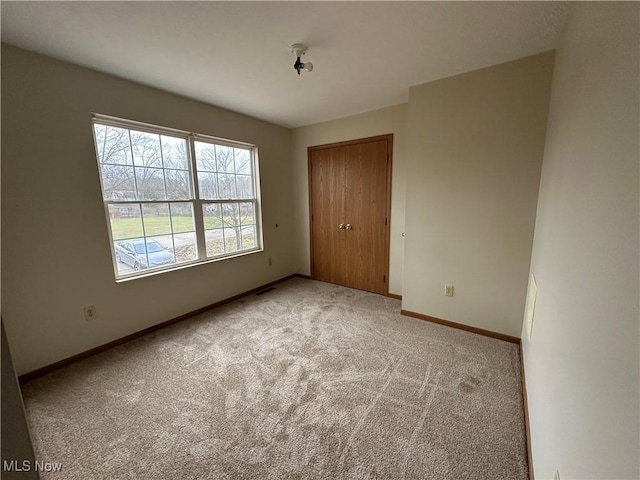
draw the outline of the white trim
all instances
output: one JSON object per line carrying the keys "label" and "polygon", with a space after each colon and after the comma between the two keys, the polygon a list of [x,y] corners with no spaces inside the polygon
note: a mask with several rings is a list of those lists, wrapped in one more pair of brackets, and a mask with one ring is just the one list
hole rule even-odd
{"label": "white trim", "polygon": [[91,113],[92,122],[116,127],[134,129],[151,133],[159,133],[177,137],[191,137],[196,140],[232,147],[243,147],[247,149],[257,148],[255,144],[218,137],[206,134],[192,132],[184,130],[137,121],[96,113]]}
{"label": "white trim", "polygon": [[195,140],[213,144],[231,147],[241,147],[245,149],[251,150],[257,147],[253,144],[239,141],[235,141],[203,134],[192,133],[191,135]]}
{"label": "white trim", "polygon": [[116,283],[120,283],[141,278],[148,277],[172,271],[180,270],[196,266],[213,263],[223,260],[227,260],[235,258],[262,252],[263,248],[230,253],[223,256],[212,257],[202,261],[198,260],[190,262],[185,262],[173,265],[169,268],[164,268],[160,267],[156,269],[148,269],[137,272],[137,275],[131,274],[124,275],[116,278]]}
{"label": "white trim", "polygon": [[129,129],[133,129],[150,133],[163,134],[170,136],[186,138],[193,134],[190,132],[163,126],[159,126],[151,124],[100,114],[91,113],[92,123],[97,123],[110,126]]}

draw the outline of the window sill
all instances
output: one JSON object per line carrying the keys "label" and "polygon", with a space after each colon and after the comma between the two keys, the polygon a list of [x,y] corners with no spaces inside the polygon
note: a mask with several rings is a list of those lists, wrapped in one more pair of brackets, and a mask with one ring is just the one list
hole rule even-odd
{"label": "window sill", "polygon": [[195,261],[184,263],[168,268],[133,274],[121,277],[116,277],[115,282],[119,284],[128,282],[134,280],[155,276],[189,268],[218,262],[263,252],[265,248],[257,248],[252,250],[246,251],[231,255]]}

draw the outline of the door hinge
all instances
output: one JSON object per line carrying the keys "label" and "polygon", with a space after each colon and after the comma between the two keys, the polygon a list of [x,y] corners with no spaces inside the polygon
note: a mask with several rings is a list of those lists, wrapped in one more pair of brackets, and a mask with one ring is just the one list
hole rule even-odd
{"label": "door hinge", "polygon": [[383,275],[383,283],[386,283],[386,275]]}

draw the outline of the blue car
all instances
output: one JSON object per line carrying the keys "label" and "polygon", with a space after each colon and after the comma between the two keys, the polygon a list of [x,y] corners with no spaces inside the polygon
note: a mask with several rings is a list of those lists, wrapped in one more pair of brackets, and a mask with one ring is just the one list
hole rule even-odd
{"label": "blue car", "polygon": [[154,239],[141,239],[136,239],[121,241],[115,243],[115,253],[117,262],[131,266],[136,271],[163,266],[175,263],[175,256]]}

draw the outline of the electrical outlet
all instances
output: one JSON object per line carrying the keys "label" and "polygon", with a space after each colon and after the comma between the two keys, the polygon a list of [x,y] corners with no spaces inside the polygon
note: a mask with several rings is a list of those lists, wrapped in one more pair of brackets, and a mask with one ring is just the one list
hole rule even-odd
{"label": "electrical outlet", "polygon": [[560,480],[560,477],[559,470],[556,470],[554,480]]}
{"label": "electrical outlet", "polygon": [[84,308],[84,317],[86,321],[91,321],[96,319],[97,318],[96,307],[94,306],[89,306]]}
{"label": "electrical outlet", "polygon": [[445,285],[445,296],[452,297],[454,296],[454,286],[452,285]]}

